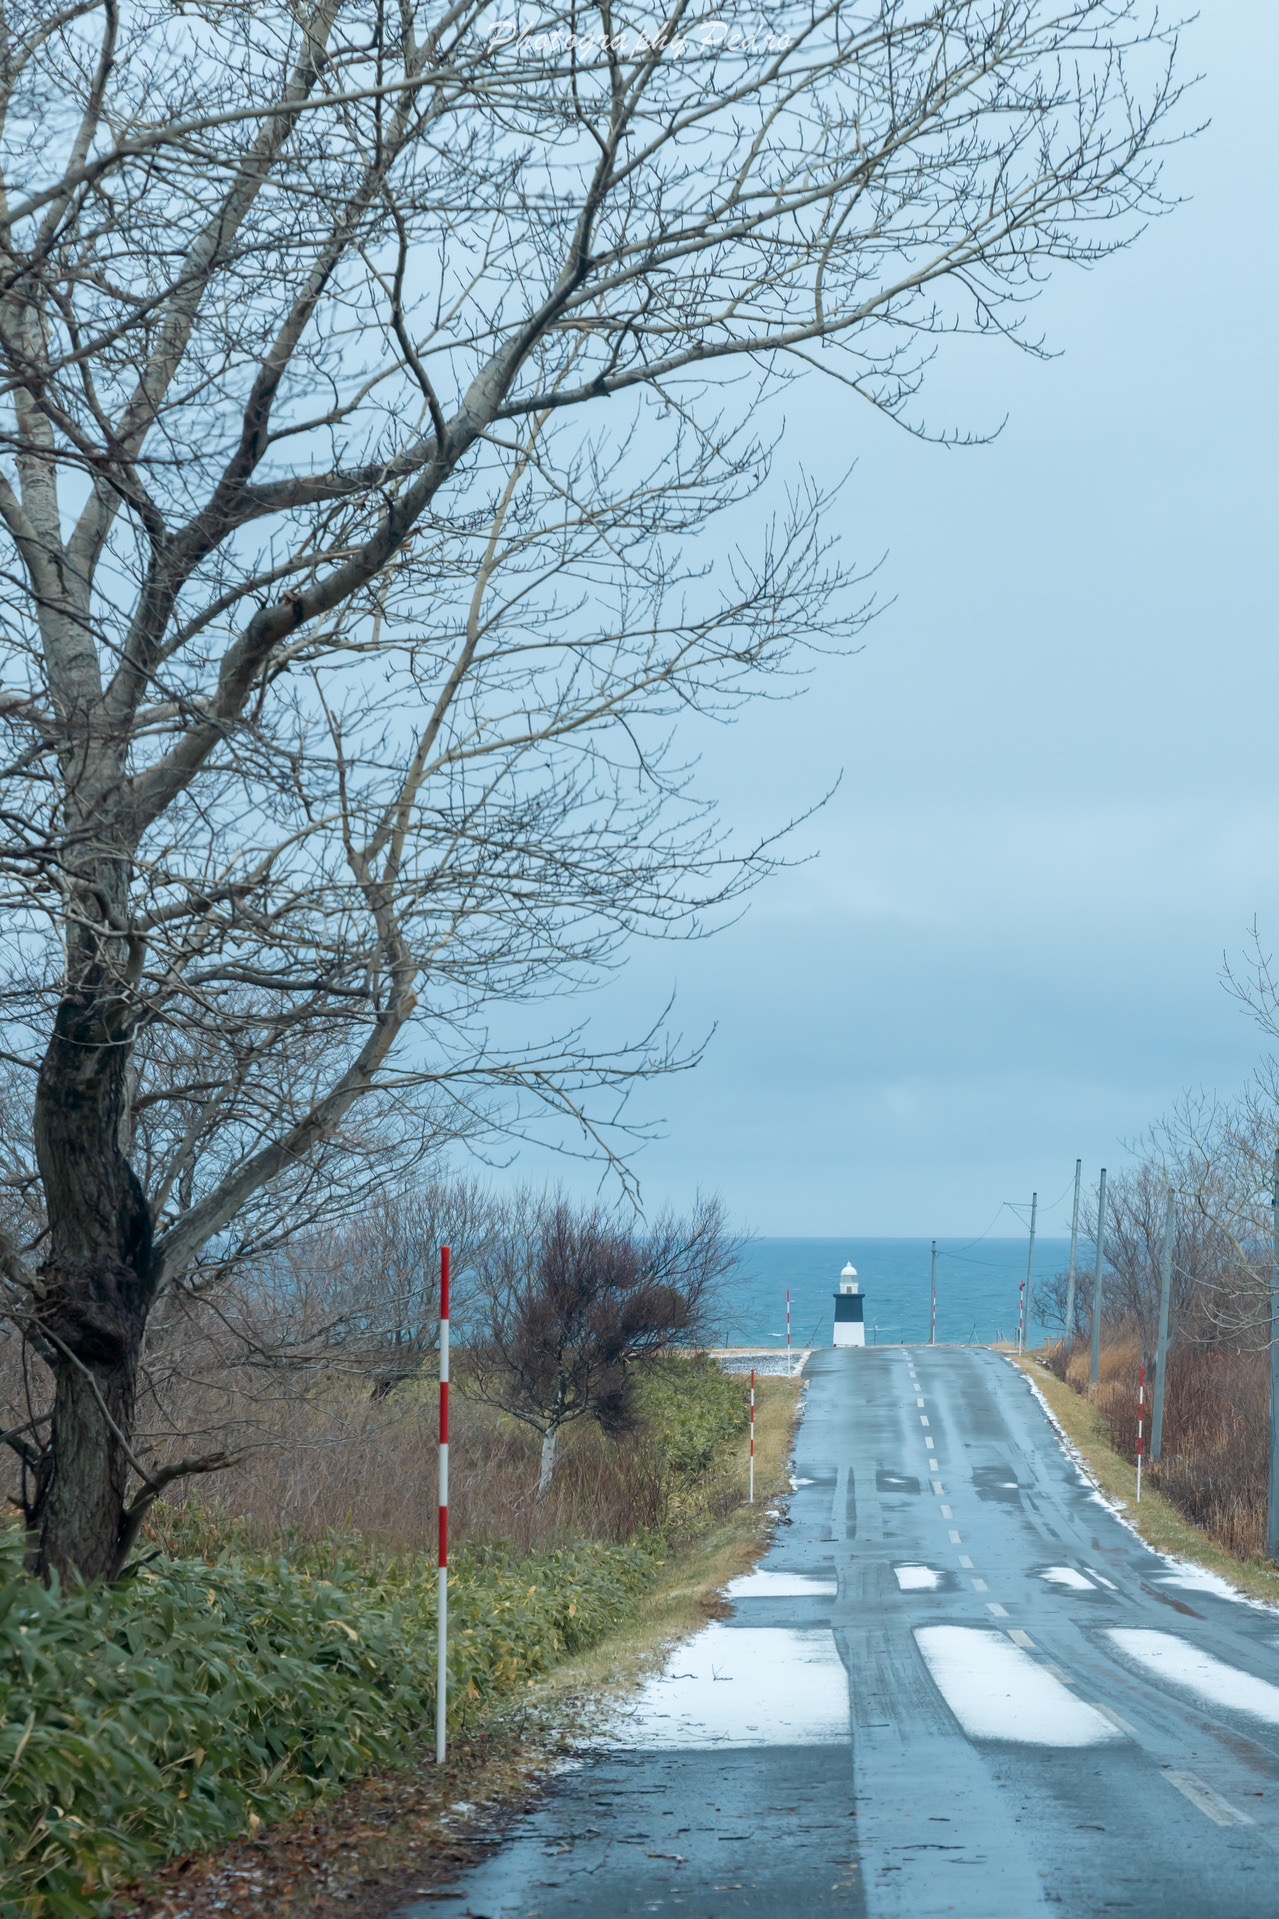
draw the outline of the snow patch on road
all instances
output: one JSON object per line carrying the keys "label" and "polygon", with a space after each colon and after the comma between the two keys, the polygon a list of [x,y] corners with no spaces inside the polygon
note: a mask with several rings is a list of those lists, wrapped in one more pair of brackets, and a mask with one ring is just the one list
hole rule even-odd
{"label": "snow patch on road", "polygon": [[1194,1693],[1206,1703],[1248,1715],[1271,1725],[1279,1725],[1279,1687],[1225,1662],[1176,1635],[1151,1629],[1119,1628],[1109,1630],[1108,1636],[1119,1651],[1141,1665],[1158,1680]]}
{"label": "snow patch on road", "polygon": [[931,1567],[913,1564],[894,1566],[894,1572],[901,1591],[915,1591],[936,1590],[940,1584],[940,1574]]}
{"label": "snow patch on road", "polygon": [[832,1576],[768,1569],[757,1569],[731,1581],[724,1590],[730,1599],[755,1598],[833,1597],[837,1595],[837,1580]]}
{"label": "snow patch on road", "polygon": [[646,1682],[627,1721],[609,1731],[611,1744],[638,1750],[740,1748],[844,1743],[849,1739],[850,1719],[847,1677],[830,1631],[740,1627],[716,1623],[674,1651],[665,1671]]}
{"label": "snow patch on road", "polygon": [[968,1737],[1071,1749],[1099,1744],[1119,1738],[1118,1729],[1001,1632],[957,1626],[916,1628],[915,1637],[934,1682]]}
{"label": "snow patch on road", "polygon": [[1092,1582],[1072,1567],[1060,1566],[1052,1566],[1041,1569],[1040,1576],[1046,1581],[1069,1589],[1092,1592],[1096,1590]]}

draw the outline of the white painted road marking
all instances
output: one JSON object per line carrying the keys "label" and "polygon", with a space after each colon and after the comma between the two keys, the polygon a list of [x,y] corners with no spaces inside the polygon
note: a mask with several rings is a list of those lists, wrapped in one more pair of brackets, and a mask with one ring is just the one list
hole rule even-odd
{"label": "white painted road marking", "polygon": [[[1034,1643],[1028,1634],[1019,1629],[1008,1629],[1007,1636],[1014,1644],[1025,1650],[1032,1650]],[[1112,1716],[1107,1714],[1108,1718]]]}
{"label": "white painted road marking", "polygon": [[[931,1483],[933,1493],[940,1496],[944,1490],[943,1486],[940,1481],[934,1480]],[[947,1508],[943,1506],[942,1511],[943,1515],[948,1517],[949,1513]]]}
{"label": "white painted road marking", "polygon": [[1008,1617],[1007,1609],[997,1602],[987,1602],[987,1609],[994,1617],[1004,1618]]}
{"label": "white painted road marking", "polygon": [[921,1426],[927,1427],[930,1424],[927,1416],[921,1413],[920,1418]]}
{"label": "white painted road marking", "polygon": [[1207,1703],[1239,1712],[1272,1725],[1279,1725],[1279,1687],[1211,1655],[1176,1635],[1151,1629],[1122,1628],[1109,1630],[1108,1637],[1120,1651],[1143,1666],[1158,1679],[1191,1692]]}
{"label": "white painted road marking", "polygon": [[[941,1516],[949,1521],[953,1516],[951,1508],[947,1505],[943,1505],[940,1509]],[[940,1491],[940,1485],[935,1490]]]}
{"label": "white painted road marking", "polygon": [[935,1441],[930,1437],[926,1437],[925,1442],[926,1448],[930,1450],[935,1450]]}
{"label": "white painted road marking", "polygon": [[974,1591],[980,1592],[984,1592],[989,1590],[987,1582],[978,1577],[974,1577],[971,1582]]}
{"label": "white painted road marking", "polygon": [[1108,1706],[1098,1703],[1096,1709],[1104,1714],[1120,1731],[1129,1736],[1136,1737],[1136,1729],[1116,1712]]}
{"label": "white painted road marking", "polygon": [[915,1637],[933,1680],[968,1737],[1061,1747],[1091,1746],[1117,1738],[1116,1730],[1100,1713],[1071,1694],[1049,1672],[1001,1632],[979,1628],[942,1625],[915,1629]]}
{"label": "white painted road marking", "polygon": [[1218,1825],[1225,1826],[1251,1825],[1255,1823],[1250,1816],[1232,1805],[1212,1788],[1192,1774],[1178,1770],[1167,1770],[1162,1775],[1170,1784]]}
{"label": "white painted road marking", "polygon": [[952,1529],[949,1533],[950,1542],[957,1544],[961,1542],[961,1534],[956,1530]]}
{"label": "white painted road marking", "polygon": [[1118,1590],[1114,1583],[1089,1566],[1086,1570],[1092,1578],[1110,1590]]}
{"label": "white painted road marking", "polygon": [[925,1404],[925,1399],[921,1396],[916,1398],[916,1403],[917,1407],[922,1408]]}
{"label": "white painted road marking", "polygon": [[961,1567],[966,1570],[972,1570],[973,1564],[971,1557],[964,1555],[958,1555],[958,1562]]}

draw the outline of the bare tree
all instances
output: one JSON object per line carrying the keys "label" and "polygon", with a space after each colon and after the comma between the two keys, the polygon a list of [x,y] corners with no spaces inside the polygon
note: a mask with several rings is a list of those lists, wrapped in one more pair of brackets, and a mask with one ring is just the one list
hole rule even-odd
{"label": "bare tree", "polygon": [[634,928],[685,933],[761,869],[722,847],[667,736],[690,708],[725,713],[807,642],[839,644],[857,625],[802,489],[707,572],[705,530],[765,483],[768,453],[749,432],[759,394],[813,361],[910,428],[931,340],[960,327],[1020,339],[1021,308],[1052,261],[1096,262],[1158,210],[1159,149],[1174,106],[1173,36],[1135,0],[822,0],[761,10],[733,0],[709,23],[688,8],[549,7],[531,35],[476,0],[314,0],[163,7],[146,0],[32,0],[0,17],[0,517],[6,541],[0,623],[6,1054],[28,1083],[9,1120],[21,1134],[0,1261],[31,1366],[52,1383],[15,1431],[38,1570],[112,1575],[157,1475],[133,1445],[138,1369],[154,1302],[449,1143],[557,1109],[603,1140],[613,1095],[670,1060],[662,1043],[600,1055],[574,1030],[550,1045],[502,1046],[496,1009],[592,978]]}
{"label": "bare tree", "polygon": [[633,1389],[638,1370],[669,1348],[704,1338],[720,1285],[737,1258],[717,1202],[701,1201],[687,1221],[666,1215],[647,1229],[629,1225],[598,1208],[576,1211],[563,1198],[541,1203],[525,1198],[497,1243],[468,1305],[465,1355],[467,1391],[529,1425],[542,1439],[538,1498],[544,1497],[552,1484],[559,1433],[571,1422],[590,1418],[609,1434],[625,1430],[633,1418]]}
{"label": "bare tree", "polygon": [[[1134,1164],[1115,1173],[1108,1186],[1102,1316],[1107,1324],[1137,1330],[1147,1350],[1154,1348],[1159,1310],[1160,1272],[1167,1195],[1175,1195],[1175,1228],[1171,1268],[1171,1322],[1175,1335],[1202,1344],[1252,1348],[1268,1344],[1270,1327],[1270,1223],[1267,1185],[1279,1122],[1279,1084],[1272,1065],[1259,1070],[1241,1097],[1228,1100],[1199,1093],[1186,1095],[1133,1146]],[[1077,1274],[1075,1328],[1066,1328],[1069,1338],[1090,1323],[1093,1275],[1087,1260],[1081,1260]],[[1064,1272],[1052,1281],[1043,1298],[1063,1321],[1067,1282]],[[1096,1204],[1086,1204],[1080,1219],[1084,1237],[1096,1244]]]}

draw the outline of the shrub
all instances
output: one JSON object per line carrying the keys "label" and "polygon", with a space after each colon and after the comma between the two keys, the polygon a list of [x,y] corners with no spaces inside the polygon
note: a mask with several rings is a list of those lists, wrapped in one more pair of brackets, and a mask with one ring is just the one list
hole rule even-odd
{"label": "shrub", "polygon": [[[1169,1356],[1161,1462],[1149,1465],[1150,1479],[1187,1517],[1226,1550],[1245,1557],[1261,1555],[1265,1544],[1269,1433],[1269,1354],[1194,1346],[1187,1341],[1173,1346]],[[1141,1341],[1136,1332],[1116,1337],[1103,1346],[1096,1401],[1110,1442],[1126,1457],[1135,1457]],[[1088,1391],[1088,1347],[1081,1343],[1071,1349],[1062,1374],[1077,1392]],[[1149,1442],[1153,1412],[1153,1380],[1147,1391],[1146,1435]]]}
{"label": "shrub", "polygon": [[[0,1542],[0,1837],[8,1861],[1,1904],[6,1914],[84,1916],[106,1911],[111,1887],[182,1851],[210,1846],[302,1806],[395,1756],[434,1715],[434,1570],[408,1560],[379,1567],[339,1564],[325,1577],[286,1565],[158,1559],[120,1587],[49,1593],[22,1575],[20,1535],[10,1531]],[[452,1717],[457,1721],[607,1632],[622,1618],[654,1567],[653,1555],[639,1548],[587,1547],[520,1560],[493,1550],[462,1555],[451,1583]]]}

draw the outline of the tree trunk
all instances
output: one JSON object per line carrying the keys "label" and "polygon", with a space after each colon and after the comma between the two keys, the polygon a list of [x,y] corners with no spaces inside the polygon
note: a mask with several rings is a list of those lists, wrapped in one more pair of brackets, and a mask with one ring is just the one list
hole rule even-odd
{"label": "tree trunk", "polygon": [[34,1568],[44,1577],[114,1578],[132,1541],[126,1513],[136,1386],[146,1324],[155,1289],[150,1211],[122,1144],[128,1139],[131,1036],[122,1017],[122,997],[117,982],[100,974],[59,1006],[53,1037],[41,1067],[36,1099],[35,1136],[49,1226],[48,1253],[41,1266],[30,1342],[54,1372],[55,1395],[50,1438],[30,1508]]}
{"label": "tree trunk", "polygon": [[62,1354],[57,1357],[51,1457],[34,1515],[37,1533],[33,1558],[34,1570],[47,1581],[55,1574],[64,1585],[71,1578],[110,1580],[118,1575],[133,1539],[127,1517],[130,1463],[119,1434],[132,1434],[138,1356],[135,1350],[114,1367],[88,1365],[86,1371]]}
{"label": "tree trunk", "polygon": [[540,1474],[537,1495],[539,1501],[546,1497],[551,1487],[554,1471],[558,1432],[558,1428],[552,1428],[543,1435],[542,1441]]}

